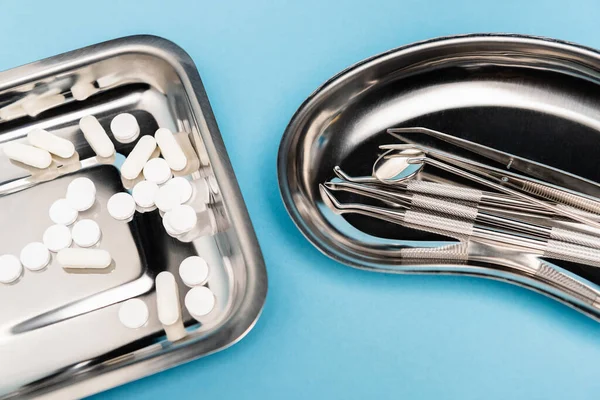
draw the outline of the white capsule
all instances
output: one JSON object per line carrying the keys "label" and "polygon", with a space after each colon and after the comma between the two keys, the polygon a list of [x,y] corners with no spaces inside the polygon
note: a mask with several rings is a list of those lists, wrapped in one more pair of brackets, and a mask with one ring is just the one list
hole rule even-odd
{"label": "white capsule", "polygon": [[174,276],[170,272],[164,271],[157,275],[155,282],[156,286],[156,293],[158,317],[166,332],[168,340],[175,341],[185,336],[185,329],[182,320],[181,306],[179,300],[178,288]]}
{"label": "white capsule", "polygon": [[35,147],[21,143],[13,142],[7,142],[3,148],[4,152],[9,159],[23,163],[33,167],[41,169],[48,168],[52,162],[52,157],[48,151]]}
{"label": "white capsule", "polygon": [[29,133],[27,137],[30,144],[36,147],[44,150],[63,158],[69,158],[73,156],[75,152],[75,148],[72,142],[68,140],[48,132],[42,129],[35,129]]}
{"label": "white capsule", "polygon": [[110,125],[112,133],[116,140],[122,143],[130,143],[136,140],[140,132],[140,128],[138,122],[134,116],[128,113],[122,113],[114,117]]}
{"label": "white capsule", "polygon": [[156,140],[151,136],[147,135],[142,137],[141,137],[124,162],[121,168],[121,175],[127,179],[133,180],[140,174],[156,148]]}
{"label": "white capsule", "polygon": [[51,258],[50,253],[48,249],[43,243],[37,242],[33,242],[26,245],[22,250],[20,254],[20,260],[23,266],[28,269],[32,271],[38,271],[42,269],[47,266]]}
{"label": "white capsule", "polygon": [[110,266],[112,261],[110,253],[108,251],[101,249],[75,248],[67,248],[60,250],[57,254],[57,261],[64,269],[104,269]]}
{"label": "white capsule", "polygon": [[16,256],[12,255],[2,255],[0,258],[0,283],[8,284],[14,282],[21,276],[23,272],[23,268],[20,261]]}
{"label": "white capsule", "polygon": [[156,141],[164,158],[167,162],[172,170],[177,171],[183,170],[187,164],[187,159],[185,155],[171,131],[166,128],[161,128],[156,131],[155,135]]}
{"label": "white capsule", "polygon": [[188,311],[195,319],[200,320],[211,312],[214,308],[216,301],[213,292],[208,288],[204,286],[198,286],[191,289],[185,296],[185,305]]}
{"label": "white capsule", "polygon": [[79,123],[79,126],[83,133],[85,138],[97,155],[104,158],[108,158],[113,156],[115,152],[115,147],[103,127],[93,115],[89,115],[82,118]]}

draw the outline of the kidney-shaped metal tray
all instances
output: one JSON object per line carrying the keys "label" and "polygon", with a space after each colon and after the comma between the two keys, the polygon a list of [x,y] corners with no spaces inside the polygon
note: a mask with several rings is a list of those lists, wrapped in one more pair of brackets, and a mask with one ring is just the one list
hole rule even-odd
{"label": "kidney-shaped metal tray", "polygon": [[[600,165],[596,160],[600,150],[600,54],[594,50],[571,44],[547,39],[509,35],[469,35],[437,39],[402,47],[363,61],[332,78],[310,96],[294,115],[283,136],[278,159],[279,186],[286,208],[303,234],[325,254],[345,264],[370,270],[399,273],[443,273],[473,275],[508,281],[533,289],[560,300],[596,318],[600,317],[600,304],[597,297],[600,274],[597,268],[560,262],[579,282],[571,282],[564,286],[536,277],[527,263],[540,263],[536,258],[518,254],[507,255],[499,248],[478,249],[491,256],[482,263],[422,265],[400,258],[398,248],[438,246],[443,238],[360,216],[341,216],[333,214],[320,198],[318,184],[333,178],[333,168],[337,165],[351,175],[370,175],[380,144],[395,142],[386,132],[387,127],[424,126],[554,166],[600,182]],[[585,291],[587,297],[578,296],[573,290]],[[582,288],[580,282],[593,290]]]}
{"label": "kidney-shaped metal tray", "polygon": [[[82,215],[97,220],[103,231],[101,246],[111,253],[115,267],[106,274],[68,274],[53,260],[45,270],[36,273],[28,271],[14,284],[0,286],[0,398],[80,398],[226,348],[242,338],[252,327],[260,314],[267,291],[266,271],[260,250],[197,69],[188,55],[169,41],[151,36],[133,36],[96,45],[0,73],[0,147],[11,141],[21,141],[32,128],[44,128],[73,142],[79,155],[79,162],[54,163],[46,172],[29,171],[21,164],[10,162],[3,153],[0,157],[0,205],[1,231],[0,254],[17,254],[26,243],[40,240],[45,229],[51,225],[47,210],[54,200],[64,196],[67,184],[76,176],[88,176],[97,184],[97,204]],[[158,211],[137,213],[130,223],[115,221],[106,212],[107,199],[114,193],[130,188],[133,182],[122,180],[118,167],[135,143],[122,144],[115,141],[117,156],[114,161],[97,158],[79,130],[78,121],[85,115],[95,115],[109,133],[110,120],[120,112],[129,112],[136,116],[143,134],[153,134],[159,126],[177,133],[177,139],[188,156],[187,174],[195,185],[210,182],[212,200],[210,225],[214,234],[175,239],[166,234]],[[188,336],[175,342],[167,341],[157,316],[154,277],[161,271],[171,271],[177,277],[181,305],[188,289],[180,280],[177,272],[180,262],[189,255],[200,255],[208,261],[211,269],[208,285],[216,296],[216,308],[199,324],[184,310],[183,319]],[[120,302],[133,297],[142,298],[150,308],[149,322],[140,329],[128,329],[119,322],[118,313]]]}

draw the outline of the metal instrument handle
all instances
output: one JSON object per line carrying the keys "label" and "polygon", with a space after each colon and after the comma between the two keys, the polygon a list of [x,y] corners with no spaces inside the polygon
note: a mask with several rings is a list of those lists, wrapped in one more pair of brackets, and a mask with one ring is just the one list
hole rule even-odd
{"label": "metal instrument handle", "polygon": [[536,272],[536,276],[550,283],[556,284],[556,285],[569,294],[591,305],[595,305],[598,300],[598,291],[582,283],[568,275],[556,269],[544,262],[540,262],[540,267]]}

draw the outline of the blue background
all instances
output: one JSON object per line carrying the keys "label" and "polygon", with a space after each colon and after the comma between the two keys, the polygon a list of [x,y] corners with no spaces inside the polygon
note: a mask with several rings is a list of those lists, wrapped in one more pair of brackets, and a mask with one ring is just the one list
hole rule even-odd
{"label": "blue background", "polygon": [[276,177],[276,155],[281,136],[294,111],[309,94],[333,74],[362,59],[397,46],[442,35],[479,32],[507,32],[549,36],[600,48],[600,5],[599,1],[483,0],[435,1],[418,0],[329,2],[321,0],[293,1],[112,1],[52,1],[0,0],[0,71],[111,38],[140,33],[158,34],[182,46],[194,59],[201,74],[263,250],[269,273],[269,293],[263,315],[254,330],[239,344],[223,352],[98,395],[95,399],[138,399],[187,398],[224,399],[278,398],[295,399],[319,398],[462,399],[591,399],[600,397],[600,324],[536,293],[502,283],[459,277],[383,276],[347,268],[323,256],[302,237],[286,214],[279,196]]}

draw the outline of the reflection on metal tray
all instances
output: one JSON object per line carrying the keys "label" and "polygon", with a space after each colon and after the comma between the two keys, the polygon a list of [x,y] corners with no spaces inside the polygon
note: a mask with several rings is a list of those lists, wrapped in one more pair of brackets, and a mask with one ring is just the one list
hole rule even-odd
{"label": "reflection on metal tray", "polygon": [[[24,244],[40,238],[51,222],[47,210],[54,200],[64,196],[68,184],[74,177],[87,176],[97,184],[97,204],[82,215],[94,218],[103,228],[102,247],[111,252],[115,268],[106,274],[68,274],[53,260],[46,270],[36,273],[27,271],[17,284],[0,286],[0,398],[80,398],[226,348],[242,338],[252,327],[259,315],[266,297],[267,281],[263,259],[198,73],[190,57],[172,43],[158,37],[136,36],[100,44],[0,73],[0,145],[23,137],[34,128],[46,129],[73,142],[81,162],[81,167],[52,168],[45,174],[30,174],[23,166],[0,157],[0,191],[1,219],[3,227],[0,254],[18,254]],[[113,117],[122,112],[130,112],[137,118],[143,134],[152,133],[160,126],[178,132],[177,139],[191,162],[185,173],[191,176],[193,186],[208,176],[212,181],[215,234],[177,240],[166,234],[158,211],[136,214],[130,223],[113,220],[106,210],[107,201],[112,194],[131,187],[132,183],[121,178],[118,167],[135,143],[117,144],[117,160],[101,160],[95,155],[79,129],[78,122],[85,115],[94,114],[106,129]],[[191,255],[201,255],[212,266],[208,284],[218,300],[209,320],[199,324],[183,309],[183,318],[188,335],[175,343],[167,341],[157,316],[154,278],[160,271],[171,271],[176,277],[180,261]],[[118,319],[119,303],[133,297],[144,299],[150,310],[149,322],[140,329],[126,329]],[[188,289],[178,277],[180,304]]]}
{"label": "reflection on metal tray", "polygon": [[[555,298],[599,320],[600,306],[597,300],[600,271],[597,267],[565,262],[554,264],[576,279],[554,282],[539,276],[540,260],[533,256],[481,244],[469,243],[469,263],[420,264],[401,256],[401,249],[438,246],[448,241],[446,237],[411,229],[359,215],[335,215],[323,201],[318,185],[333,178],[336,164],[351,176],[369,176],[377,156],[377,146],[391,143],[387,128],[424,126],[579,175],[592,181],[600,182],[600,170],[594,160],[600,149],[600,53],[568,43],[538,38],[508,35],[470,35],[432,40],[400,48],[364,61],[346,70],[323,85],[297,111],[287,128],[280,147],[278,161],[279,184],[284,202],[292,218],[304,235],[326,255],[351,266],[377,271],[397,273],[442,273],[480,276],[516,283]],[[584,299],[574,290],[581,283],[592,289]],[[425,173],[421,178],[444,180],[445,176],[433,177]]]}

